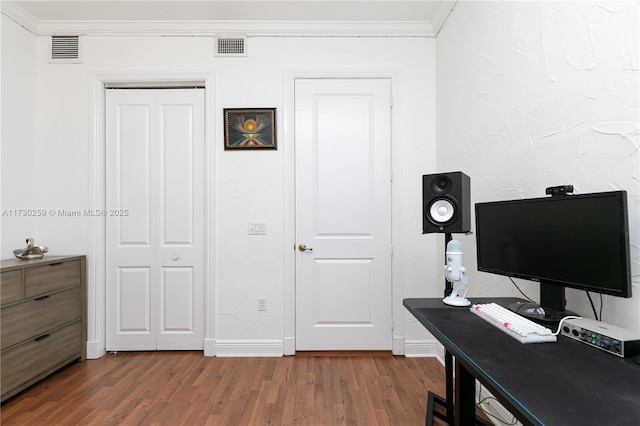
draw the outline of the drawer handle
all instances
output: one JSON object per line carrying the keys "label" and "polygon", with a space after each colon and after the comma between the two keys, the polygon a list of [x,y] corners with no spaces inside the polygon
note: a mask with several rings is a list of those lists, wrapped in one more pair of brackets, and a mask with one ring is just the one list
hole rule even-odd
{"label": "drawer handle", "polygon": [[48,265],[50,266],[55,266],[63,264],[65,262],[55,262],[57,263],[52,263]]}
{"label": "drawer handle", "polygon": [[44,340],[50,337],[50,334],[46,334],[41,336],[40,336],[34,339],[37,342]]}
{"label": "drawer handle", "polygon": [[50,297],[50,295],[46,295],[44,296],[38,297],[33,300],[37,301],[40,301],[46,299]]}

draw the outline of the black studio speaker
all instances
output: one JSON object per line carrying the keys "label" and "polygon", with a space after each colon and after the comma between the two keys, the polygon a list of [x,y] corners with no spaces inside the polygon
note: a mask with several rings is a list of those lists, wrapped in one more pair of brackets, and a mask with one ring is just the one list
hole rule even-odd
{"label": "black studio speaker", "polygon": [[451,172],[427,175],[423,175],[423,233],[468,233],[471,229],[470,202],[470,177],[461,172]]}

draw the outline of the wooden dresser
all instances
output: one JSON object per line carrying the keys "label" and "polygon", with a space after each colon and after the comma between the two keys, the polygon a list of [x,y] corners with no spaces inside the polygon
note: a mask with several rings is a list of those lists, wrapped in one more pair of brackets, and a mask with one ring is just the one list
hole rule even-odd
{"label": "wooden dresser", "polygon": [[86,256],[46,256],[42,259],[34,260],[2,260],[0,272],[0,329],[1,401],[5,400],[69,363],[76,360],[85,361],[86,355]]}

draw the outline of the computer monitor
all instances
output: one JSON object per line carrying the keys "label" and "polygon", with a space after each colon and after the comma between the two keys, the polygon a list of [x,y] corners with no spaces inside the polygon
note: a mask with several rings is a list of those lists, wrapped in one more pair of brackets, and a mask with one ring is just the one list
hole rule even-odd
{"label": "computer monitor", "polygon": [[556,323],[566,314],[564,288],[568,287],[627,298],[631,296],[630,259],[627,202],[625,190],[599,193],[476,203],[475,208],[476,217],[477,267],[481,271],[540,282],[540,307],[524,304],[514,304],[511,309],[538,322]]}

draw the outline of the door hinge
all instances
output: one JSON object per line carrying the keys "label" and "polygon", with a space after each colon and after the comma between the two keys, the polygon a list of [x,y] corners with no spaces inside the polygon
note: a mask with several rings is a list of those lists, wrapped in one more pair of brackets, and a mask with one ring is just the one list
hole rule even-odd
{"label": "door hinge", "polygon": [[393,174],[393,170],[391,170],[390,173],[390,181],[393,181],[394,176]]}
{"label": "door hinge", "polygon": [[393,99],[391,96],[390,101],[390,109],[394,108],[393,107]]}
{"label": "door hinge", "polygon": [[395,253],[394,250],[394,246],[391,246],[391,257],[393,257]]}

